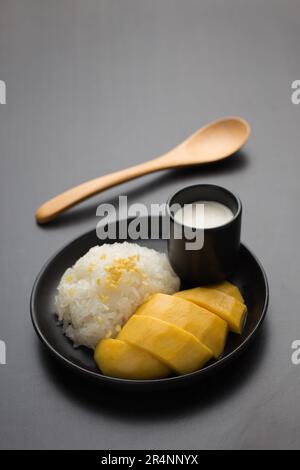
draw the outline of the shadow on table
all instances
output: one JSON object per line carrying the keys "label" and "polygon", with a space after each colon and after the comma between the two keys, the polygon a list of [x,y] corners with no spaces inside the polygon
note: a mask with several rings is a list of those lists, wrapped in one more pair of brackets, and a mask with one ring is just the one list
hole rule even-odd
{"label": "shadow on table", "polygon": [[256,339],[240,357],[223,369],[217,370],[215,374],[204,379],[197,384],[192,385],[185,389],[177,389],[170,387],[168,391],[158,392],[126,392],[116,389],[108,389],[82,378],[68,370],[50,355],[42,345],[40,345],[39,357],[45,372],[51,381],[64,395],[66,399],[75,402],[81,407],[85,407],[95,414],[107,414],[118,420],[134,420],[138,421],[157,420],[162,420],[186,415],[206,409],[238,393],[241,387],[244,387],[254,374],[255,370],[260,366],[263,355],[268,343],[268,324],[266,320]]}
{"label": "shadow on table", "polygon": [[[153,190],[154,185],[157,192],[163,187],[171,183],[181,182],[183,186],[196,183],[195,178],[201,178],[201,182],[205,183],[205,178],[213,175],[217,176],[228,173],[234,173],[247,167],[249,160],[245,152],[240,151],[228,158],[214,163],[201,165],[193,167],[179,169],[167,170],[162,174],[155,176],[155,182],[152,177],[150,181],[138,183],[138,186],[126,191],[129,203],[138,198],[144,196]],[[117,206],[119,196],[115,196],[108,200],[104,198],[101,202],[97,196],[97,201],[88,204],[84,203],[80,206],[69,210],[50,223],[39,227],[50,230],[61,227],[72,225],[86,221],[95,217],[97,207],[100,203],[110,203]]]}

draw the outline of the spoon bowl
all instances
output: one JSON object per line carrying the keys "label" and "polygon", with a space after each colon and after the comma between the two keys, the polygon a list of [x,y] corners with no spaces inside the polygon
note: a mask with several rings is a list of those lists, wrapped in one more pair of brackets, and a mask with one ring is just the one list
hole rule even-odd
{"label": "spoon bowl", "polygon": [[246,142],[250,134],[250,127],[246,120],[239,117],[227,117],[213,122],[201,128],[183,142],[164,155],[157,158],[130,168],[99,177],[79,185],[66,191],[43,204],[36,212],[36,219],[39,224],[47,223],[69,208],[86,199],[104,190],[122,183],[150,173],[167,169],[197,165],[214,162],[228,157],[239,150]]}
{"label": "spoon bowl", "polygon": [[207,163],[226,158],[234,153],[242,147],[248,139],[250,132],[250,125],[242,118],[233,117],[231,118],[221,119],[213,123],[206,126],[199,130],[189,138],[185,142],[188,164]]}

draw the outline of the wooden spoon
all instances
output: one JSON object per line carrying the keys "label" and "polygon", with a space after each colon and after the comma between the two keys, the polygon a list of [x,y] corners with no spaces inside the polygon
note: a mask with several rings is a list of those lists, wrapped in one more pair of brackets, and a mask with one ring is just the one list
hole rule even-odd
{"label": "wooden spoon", "polygon": [[208,163],[223,159],[230,156],[242,147],[248,139],[250,132],[250,126],[244,119],[237,117],[228,117],[211,123],[201,128],[183,142],[162,156],[144,163],[91,180],[66,191],[43,204],[36,212],[36,219],[40,224],[48,222],[64,211],[82,201],[104,190],[119,184],[146,174],[162,170],[168,169]]}

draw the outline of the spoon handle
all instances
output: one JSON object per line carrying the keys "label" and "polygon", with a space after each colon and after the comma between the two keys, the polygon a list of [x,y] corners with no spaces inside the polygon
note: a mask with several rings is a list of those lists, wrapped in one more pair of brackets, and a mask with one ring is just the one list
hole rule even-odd
{"label": "spoon handle", "polygon": [[149,161],[129,168],[96,178],[81,184],[66,191],[46,202],[38,208],[35,215],[38,223],[43,224],[52,220],[57,216],[78,203],[94,195],[114,186],[119,184],[153,172],[169,168],[171,166],[167,159],[163,157],[160,157]]}

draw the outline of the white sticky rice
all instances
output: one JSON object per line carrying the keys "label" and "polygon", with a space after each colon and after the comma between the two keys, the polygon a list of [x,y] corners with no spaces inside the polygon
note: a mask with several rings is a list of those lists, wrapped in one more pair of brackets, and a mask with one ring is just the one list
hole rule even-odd
{"label": "white sticky rice", "polygon": [[71,267],[64,273],[58,287],[58,293],[55,299],[55,311],[60,321],[62,321],[65,334],[72,340],[75,346],[83,345],[94,349],[101,338],[115,337],[129,318],[142,303],[151,295],[158,292],[168,294],[172,294],[179,289],[179,279],[172,269],[166,255],[150,249],[131,243],[124,242],[93,247]]}

